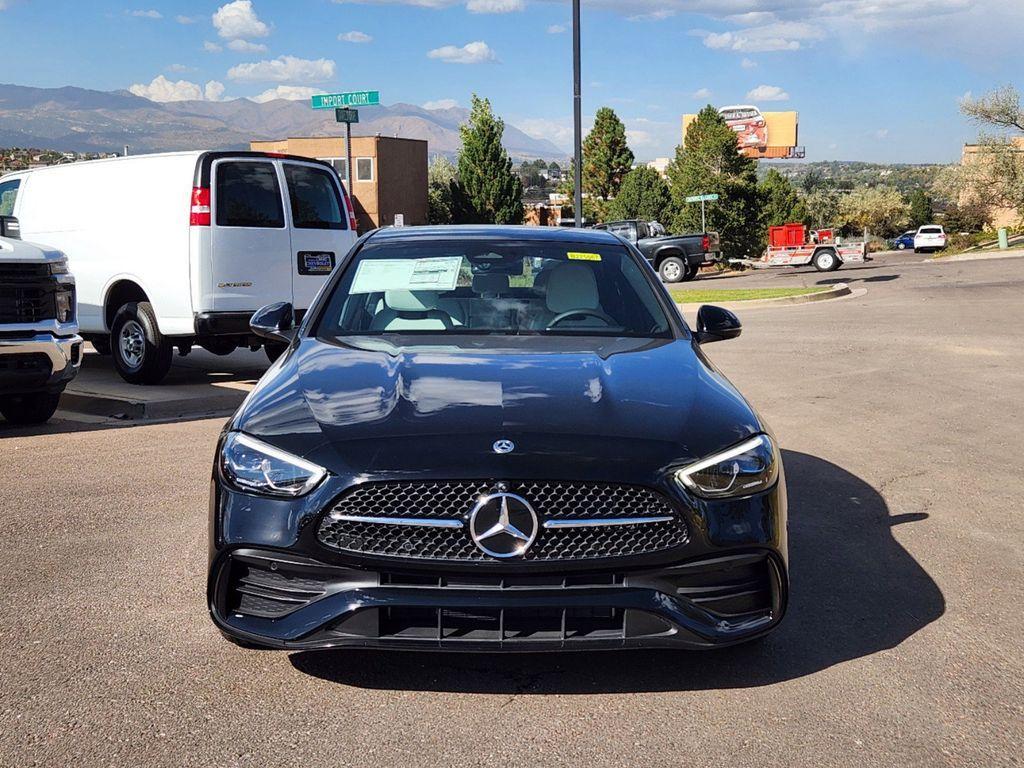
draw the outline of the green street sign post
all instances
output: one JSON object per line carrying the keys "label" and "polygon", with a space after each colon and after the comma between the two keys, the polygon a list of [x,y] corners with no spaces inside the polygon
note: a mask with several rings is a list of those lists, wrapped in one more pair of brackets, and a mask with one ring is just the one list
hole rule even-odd
{"label": "green street sign post", "polygon": [[379,91],[358,91],[333,94],[322,94],[312,96],[311,105],[313,109],[332,109],[343,107],[376,106],[380,104],[380,96]]}
{"label": "green street sign post", "polygon": [[346,124],[346,186],[351,198],[354,194],[352,188],[351,124],[359,122],[358,110],[351,107],[380,105],[380,96],[379,91],[361,91],[330,94],[321,94],[312,96],[311,105],[313,109],[335,109],[336,122]]}
{"label": "green street sign post", "polygon": [[686,203],[695,203],[700,202],[701,206],[702,226],[702,232],[706,232],[705,202],[716,202],[719,198],[719,194],[706,194],[702,195],[690,196],[684,199]]}

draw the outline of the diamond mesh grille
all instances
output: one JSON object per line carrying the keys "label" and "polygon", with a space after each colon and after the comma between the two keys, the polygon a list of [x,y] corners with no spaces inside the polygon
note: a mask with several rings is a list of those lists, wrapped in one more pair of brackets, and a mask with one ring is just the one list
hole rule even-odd
{"label": "diamond mesh grille", "polygon": [[[338,499],[319,524],[318,539],[327,547],[362,554],[403,558],[469,562],[493,560],[473,543],[466,524],[461,528],[437,528],[339,520],[335,516],[460,519],[467,524],[468,516],[479,497],[495,492],[497,483],[487,481],[445,481],[416,483],[370,483],[356,487]],[[527,561],[582,560],[631,556],[667,550],[687,543],[687,528],[665,497],[649,488],[612,484],[526,481],[506,484],[507,490],[529,500],[541,521],[573,518],[674,517],[671,521],[597,527],[541,529],[533,545],[522,558]]]}

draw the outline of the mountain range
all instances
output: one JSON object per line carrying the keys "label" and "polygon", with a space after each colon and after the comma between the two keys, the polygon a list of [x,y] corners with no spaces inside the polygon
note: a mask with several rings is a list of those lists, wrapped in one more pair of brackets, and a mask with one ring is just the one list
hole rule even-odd
{"label": "mountain range", "polygon": [[[80,152],[120,152],[126,143],[134,153],[197,149],[247,149],[251,140],[276,139],[294,136],[341,135],[343,127],[335,122],[333,110],[312,110],[307,101],[275,100],[259,103],[250,100],[154,102],[126,91],[106,92],[67,86],[53,89],[0,84],[0,145]],[[454,156],[460,148],[459,125],[466,121],[470,112],[463,108],[429,109],[402,103],[386,106],[360,108],[360,123],[353,125],[353,136],[384,135],[427,140],[429,155]],[[506,123],[503,143],[513,159],[563,160],[568,154],[548,140],[534,138]]]}

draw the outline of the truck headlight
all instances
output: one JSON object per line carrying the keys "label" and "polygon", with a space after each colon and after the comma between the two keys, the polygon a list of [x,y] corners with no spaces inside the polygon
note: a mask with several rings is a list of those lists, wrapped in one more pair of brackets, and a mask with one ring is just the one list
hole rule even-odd
{"label": "truck headlight", "polygon": [[315,488],[328,473],[324,468],[243,434],[232,431],[226,438],[221,451],[220,462],[221,471],[225,480],[240,490],[263,495],[291,498],[302,496]]}
{"label": "truck headlight", "polygon": [[675,481],[685,490],[705,498],[723,498],[747,496],[770,488],[778,477],[778,458],[770,437],[761,434],[734,447],[676,471],[674,475]]}

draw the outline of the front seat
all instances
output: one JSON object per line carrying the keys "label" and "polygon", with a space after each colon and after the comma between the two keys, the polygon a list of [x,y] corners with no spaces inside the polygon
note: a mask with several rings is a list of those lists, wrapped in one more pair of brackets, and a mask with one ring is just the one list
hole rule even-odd
{"label": "front seat", "polygon": [[[600,310],[599,294],[595,276],[591,267],[577,263],[566,263],[545,271],[548,275],[546,279],[545,310],[537,319],[535,329],[545,329],[556,316],[571,310]],[[559,327],[572,328],[607,327],[607,323],[598,318],[590,316],[581,316],[567,319],[559,323]]]}
{"label": "front seat", "polygon": [[452,328],[454,324],[450,314],[437,308],[439,297],[438,291],[425,291],[392,290],[384,292],[383,307],[371,320],[371,330],[382,331],[414,331],[435,330],[444,331]]}

